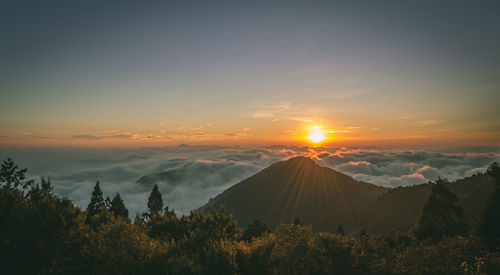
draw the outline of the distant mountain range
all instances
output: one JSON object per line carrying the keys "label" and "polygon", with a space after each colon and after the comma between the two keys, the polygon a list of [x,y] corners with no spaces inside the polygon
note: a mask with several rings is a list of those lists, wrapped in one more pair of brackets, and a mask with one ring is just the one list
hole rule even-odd
{"label": "distant mountain range", "polygon": [[[353,234],[363,229],[370,232],[386,234],[410,230],[417,222],[430,193],[431,184],[423,184],[407,187],[400,187],[392,189],[376,186],[369,183],[358,181],[349,176],[326,167],[321,167],[308,157],[296,157],[285,161],[278,162],[233,186],[209,201],[203,208],[212,206],[219,207],[224,205],[237,221],[240,226],[245,226],[257,218],[273,228],[281,223],[292,223],[297,217],[305,225],[312,225],[314,231],[327,231],[334,232],[340,223],[346,232]],[[460,205],[462,205],[465,220],[472,225],[477,219],[484,203],[493,189],[494,181],[486,175],[479,174],[453,182],[448,183],[447,187],[456,194]]]}

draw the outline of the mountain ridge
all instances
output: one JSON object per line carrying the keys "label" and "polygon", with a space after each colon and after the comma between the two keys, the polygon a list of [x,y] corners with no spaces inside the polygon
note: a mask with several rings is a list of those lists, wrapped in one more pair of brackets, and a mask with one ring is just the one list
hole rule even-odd
{"label": "mountain ridge", "polygon": [[[312,225],[314,230],[334,232],[340,223],[347,233],[354,234],[364,229],[370,232],[382,234],[393,234],[399,231],[411,231],[417,222],[430,193],[431,183],[420,184],[406,187],[387,188],[356,180],[349,176],[327,167],[320,166],[308,157],[295,157],[290,159],[273,164],[254,175],[230,187],[207,203],[201,209],[224,206],[241,226],[245,226],[255,219],[259,219],[272,228],[282,223],[292,223],[295,218],[299,218],[304,225]],[[457,196],[458,202],[463,208],[464,218],[471,226],[476,222],[483,205],[493,188],[494,184],[491,178],[484,174],[480,174],[445,184]]]}
{"label": "mountain ridge", "polygon": [[306,157],[295,157],[284,161],[275,163],[252,176],[232,186],[206,204],[204,208],[212,206],[218,207],[224,204],[226,208],[241,225],[245,225],[253,219],[258,219],[273,227],[281,223],[291,223],[295,218],[299,218],[304,224],[313,224],[314,230],[333,231],[341,224],[348,230],[357,230],[357,219],[362,208],[362,202],[374,202],[379,195],[387,191],[387,188],[379,187],[369,183],[358,181],[349,176],[336,171],[330,168],[320,166],[311,159]]}

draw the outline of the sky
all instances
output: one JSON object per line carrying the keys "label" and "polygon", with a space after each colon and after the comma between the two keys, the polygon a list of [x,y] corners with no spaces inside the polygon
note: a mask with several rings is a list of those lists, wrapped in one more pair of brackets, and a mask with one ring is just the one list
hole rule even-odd
{"label": "sky", "polygon": [[134,1],[1,1],[0,9],[0,147],[135,147],[214,144],[219,145],[312,145],[306,138],[312,131],[320,131],[325,137],[324,145],[429,146],[498,146],[500,137],[500,4],[496,1],[152,1],[147,3]]}

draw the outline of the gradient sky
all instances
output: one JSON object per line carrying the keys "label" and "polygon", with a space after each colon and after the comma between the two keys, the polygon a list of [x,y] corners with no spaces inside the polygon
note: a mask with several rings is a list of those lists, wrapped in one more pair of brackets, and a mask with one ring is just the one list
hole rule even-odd
{"label": "gradient sky", "polygon": [[295,1],[151,1],[157,3],[89,1],[1,1],[0,9],[0,146],[139,146],[181,144],[304,144],[303,138],[312,126],[322,126],[331,143],[365,145],[500,145],[500,4],[496,1]]}

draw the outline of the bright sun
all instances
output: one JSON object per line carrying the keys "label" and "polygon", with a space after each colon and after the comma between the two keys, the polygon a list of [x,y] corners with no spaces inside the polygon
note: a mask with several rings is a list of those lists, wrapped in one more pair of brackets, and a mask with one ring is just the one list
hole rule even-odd
{"label": "bright sun", "polygon": [[315,128],[312,133],[308,136],[307,135],[307,139],[313,142],[314,143],[319,143],[326,139],[325,135],[322,132],[319,128],[320,127],[315,127]]}

